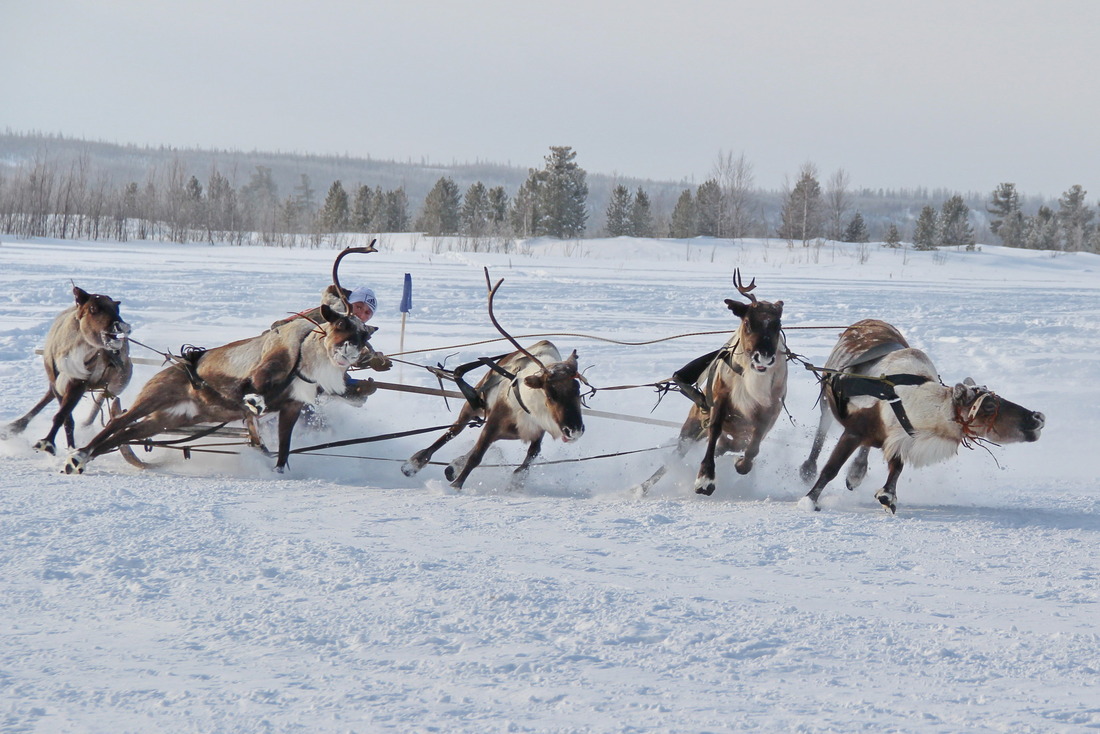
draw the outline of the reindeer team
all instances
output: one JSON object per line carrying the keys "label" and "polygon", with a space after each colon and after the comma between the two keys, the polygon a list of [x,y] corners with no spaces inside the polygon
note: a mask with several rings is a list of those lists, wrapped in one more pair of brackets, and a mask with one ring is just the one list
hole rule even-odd
{"label": "reindeer team", "polygon": [[[122,412],[117,397],[130,381],[129,327],[119,314],[119,301],[73,288],[75,304],[60,314],[49,331],[43,351],[48,390],[29,412],[0,431],[0,439],[23,432],[34,417],[54,399],[60,404],[48,433],[33,447],[54,454],[56,434],[64,426],[69,449],[75,449],[73,410],[85,392],[96,392],[97,405],[109,399],[110,420],[88,444],[74,451],[64,463],[65,473],[82,473],[93,458],[117,450],[137,465],[128,446],[183,426],[244,420],[257,444],[256,416],[278,413],[277,472],[287,467],[292,431],[304,407],[325,393],[362,399],[373,392],[373,380],[351,380],[346,373],[378,356],[368,341],[375,330],[351,314],[337,272],[341,258],[350,252],[371,252],[374,248],[355,248],[339,253],[318,319],[297,318],[252,338],[184,356],[149,380],[128,410]],[[846,485],[855,489],[866,473],[870,448],[882,448],[889,475],[874,497],[892,514],[897,509],[896,485],[904,465],[922,466],[949,458],[961,447],[984,441],[1007,443],[1037,441],[1046,421],[1042,413],[1025,409],[968,380],[951,387],[941,384],[933,362],[890,324],[868,318],[845,329],[820,373],[821,417],[809,458],[799,468],[803,480],[813,485],[801,504],[817,511],[823,490],[855,452]],[[761,301],[735,272],[734,284],[747,303],[726,298],[725,304],[739,322],[725,346],[686,365],[670,381],[694,402],[679,435],[674,460],[681,460],[696,442],[707,443],[693,488],[701,495],[715,492],[715,458],[726,453],[741,453],[734,466],[739,474],[750,473],[763,441],[784,409],[789,356],[782,328],[783,301]],[[492,368],[474,388],[462,382],[462,369],[453,374],[467,400],[454,424],[435,442],[406,461],[401,470],[410,477],[424,467],[437,451],[471,424],[483,424],[472,450],[447,465],[445,473],[453,488],[461,488],[494,441],[512,438],[528,442],[527,454],[513,474],[511,486],[520,487],[547,434],[566,443],[578,440],[584,432],[577,351],[564,360],[553,343],[544,340],[524,348],[501,327],[492,310],[499,282],[489,290],[489,315],[494,325],[517,349],[509,354],[478,362]],[[816,462],[834,418],[844,430],[819,474]],[[667,473],[667,463],[637,487],[643,495]]]}

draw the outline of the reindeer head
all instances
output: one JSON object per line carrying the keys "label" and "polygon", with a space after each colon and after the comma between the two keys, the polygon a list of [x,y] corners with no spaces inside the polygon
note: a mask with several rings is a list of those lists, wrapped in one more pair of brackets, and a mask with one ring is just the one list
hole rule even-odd
{"label": "reindeer head", "polygon": [[131,326],[122,320],[119,311],[120,302],[103,295],[90,294],[74,285],[73,294],[77,308],[76,315],[79,322],[80,331],[86,341],[94,347],[116,352],[122,348],[131,330]]}
{"label": "reindeer head", "polygon": [[952,391],[952,398],[957,422],[961,424],[967,437],[987,439],[999,443],[1033,442],[1038,440],[1045,423],[1044,413],[1029,410],[999,396],[984,386],[979,386],[969,377],[963,382],[955,385]]}
{"label": "reindeer head", "polygon": [[503,279],[492,286],[487,266],[484,270],[488,291],[488,311],[490,319],[496,329],[521,353],[530,359],[540,370],[536,373],[523,376],[523,384],[529,388],[544,392],[544,399],[539,405],[529,409],[532,414],[539,413],[549,417],[549,422],[542,426],[564,442],[576,441],[583,434],[584,430],[581,408],[580,383],[586,381],[579,371],[576,349],[567,359],[547,364],[523,346],[502,327],[495,315],[493,307],[494,299]]}
{"label": "reindeer head", "polygon": [[741,281],[739,270],[735,270],[734,283],[740,293],[751,301],[747,304],[725,298],[726,305],[741,321],[739,338],[741,350],[749,355],[749,367],[758,372],[765,372],[777,363],[777,355],[781,342],[781,319],[783,307],[783,301],[770,302],[760,301],[751,292],[756,286],[754,278],[747,287]]}
{"label": "reindeer head", "polygon": [[534,359],[537,364],[542,365],[541,372],[523,377],[523,382],[527,387],[545,392],[545,408],[551,419],[550,425],[551,433],[558,433],[562,441],[567,443],[579,439],[584,431],[581,407],[580,383],[583,379],[579,371],[577,353],[575,349],[567,359],[545,365],[526,350],[522,350]]}
{"label": "reindeer head", "polygon": [[322,304],[320,313],[325,322],[321,330],[326,353],[335,365],[345,370],[357,364],[373,352],[368,339],[378,328],[365,324],[355,316],[342,314],[331,308],[326,304]]}

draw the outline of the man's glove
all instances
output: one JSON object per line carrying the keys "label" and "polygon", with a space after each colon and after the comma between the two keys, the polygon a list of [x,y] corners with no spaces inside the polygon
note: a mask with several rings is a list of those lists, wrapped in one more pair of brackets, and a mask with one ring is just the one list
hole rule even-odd
{"label": "man's glove", "polygon": [[376,392],[377,386],[372,378],[368,378],[364,380],[360,380],[348,378],[346,382],[346,389],[343,397],[350,402],[357,405],[362,405],[368,397]]}
{"label": "man's glove", "polygon": [[380,352],[375,352],[368,361],[366,367],[375,371],[388,371],[392,366],[392,360],[384,355]]}

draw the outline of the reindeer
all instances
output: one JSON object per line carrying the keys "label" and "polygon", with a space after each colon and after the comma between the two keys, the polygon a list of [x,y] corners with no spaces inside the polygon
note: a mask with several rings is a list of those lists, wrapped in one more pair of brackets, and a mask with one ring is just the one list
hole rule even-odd
{"label": "reindeer", "polygon": [[800,469],[803,478],[814,475],[818,453],[830,424],[829,413],[841,423],[844,432],[803,502],[818,511],[820,494],[856,449],[861,451],[848,475],[849,490],[859,485],[866,471],[867,454],[870,448],[883,448],[889,471],[885,485],[874,496],[892,515],[897,509],[896,485],[904,465],[922,466],[942,461],[956,454],[960,445],[969,447],[984,441],[1003,443],[1036,442],[1045,424],[1044,415],[1008,401],[969,378],[951,387],[943,385],[930,358],[922,351],[910,347],[899,331],[887,322],[867,318],[846,328],[825,364],[828,370],[822,381],[823,413],[810,456]]}
{"label": "reindeer", "polygon": [[[130,410],[111,420],[91,442],[70,457],[64,468],[66,473],[82,473],[91,459],[132,442],[139,442],[164,431],[205,422],[247,421],[264,413],[278,413],[278,443],[276,470],[281,473],[287,467],[292,430],[304,405],[313,402],[321,392],[342,395],[347,392],[346,371],[372,351],[368,340],[375,330],[351,314],[342,314],[322,302],[317,323],[301,317],[256,336],[209,350],[197,350],[154,376],[141,390]],[[374,252],[373,248],[347,248],[338,255],[332,271],[337,294],[342,292],[336,273],[341,259],[350,252]],[[371,381],[361,381],[359,389],[369,394],[374,389]]]}
{"label": "reindeer", "polygon": [[[475,445],[466,455],[451,462],[443,472],[453,488],[460,489],[470,474],[481,462],[490,445],[499,440],[520,440],[528,442],[528,452],[513,474],[511,487],[521,487],[532,463],[539,454],[545,434],[569,443],[578,440],[584,432],[579,382],[584,381],[578,370],[578,358],[575,350],[564,361],[555,345],[545,339],[525,349],[499,325],[493,310],[493,299],[503,280],[490,289],[488,311],[493,324],[517,349],[495,360],[493,367],[473,389],[459,381],[468,399],[454,424],[433,444],[413,455],[401,468],[405,476],[413,476],[430,461],[435,452],[458,435],[475,419],[483,420],[484,424]],[[461,381],[460,368],[454,376]],[[488,286],[489,278],[487,268],[485,273]]]}
{"label": "reindeer", "polygon": [[86,391],[100,391],[111,398],[111,413],[120,413],[118,395],[128,386],[132,373],[128,336],[132,327],[121,319],[119,310],[120,302],[99,294],[90,294],[75,285],[72,290],[76,302],[57,316],[48,332],[43,351],[43,358],[48,384],[44,397],[24,416],[8,425],[4,435],[22,433],[33,418],[55,398],[60,405],[48,434],[34,444],[34,449],[52,454],[56,452],[55,441],[58,432],[63,425],[69,449],[75,448],[73,410]]}
{"label": "reindeer", "polygon": [[[759,300],[752,292],[756,288],[755,279],[745,287],[737,269],[733,281],[739,293],[750,300],[749,304],[725,298],[726,305],[740,321],[738,329],[721,349],[694,360],[674,374],[674,382],[695,402],[681,430],[676,452],[681,459],[693,444],[706,438],[707,446],[695,483],[696,494],[712,495],[715,489],[715,457],[728,452],[744,452],[734,465],[739,474],[750,473],[763,439],[774,425],[782,409],[787,387],[786,343],[781,328],[783,301],[768,302]],[[639,487],[643,495],[668,471],[667,463]]]}

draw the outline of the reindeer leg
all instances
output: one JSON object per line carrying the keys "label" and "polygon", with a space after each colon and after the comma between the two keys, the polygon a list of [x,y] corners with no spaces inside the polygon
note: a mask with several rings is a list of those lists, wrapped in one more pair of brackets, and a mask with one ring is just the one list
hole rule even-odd
{"label": "reindeer leg", "polygon": [[818,500],[824,488],[838,473],[840,469],[861,443],[860,437],[854,433],[845,431],[838,441],[815,483],[806,496],[810,501],[815,511],[820,509]]}
{"label": "reindeer leg", "polygon": [[[451,487],[455,489],[461,489],[472,470],[480,464],[486,452],[491,444],[496,441],[500,434],[500,420],[488,421],[483,428],[473,449],[466,455],[464,463],[457,475],[451,482]],[[455,470],[453,463],[444,472],[450,480]]]}
{"label": "reindeer leg", "polygon": [[[118,412],[108,423],[87,445],[70,456],[64,467],[65,474],[83,473],[88,462],[92,459],[117,448],[121,449],[126,444],[143,440],[167,429],[181,425],[187,420],[178,415],[170,418],[163,415],[156,416],[157,411],[152,404],[142,405],[139,401],[128,411]],[[139,461],[134,465],[144,467],[143,463]],[[129,457],[122,455],[129,461]]]}
{"label": "reindeer leg", "polygon": [[883,506],[887,510],[892,514],[896,514],[896,483],[904,467],[903,462],[900,457],[896,457],[888,461],[889,475],[883,488],[876,492],[875,497]]}
{"label": "reindeer leg", "polygon": [[403,474],[411,477],[421,470],[431,459],[435,452],[454,438],[466,428],[472,414],[467,412],[464,408],[460,413],[457,421],[438,439],[428,447],[416,453],[402,465],[401,469]]}
{"label": "reindeer leg", "polygon": [[715,458],[717,443],[723,432],[727,411],[727,395],[716,395],[711,412],[707,446],[695,484],[695,492],[709,496],[713,494],[715,487]]}
{"label": "reindeer leg", "polygon": [[854,490],[863,481],[868,469],[868,459],[870,448],[869,446],[863,446],[857,453],[850,466],[846,478],[846,485],[849,490]]}
{"label": "reindeer leg", "polygon": [[[699,441],[702,437],[702,428],[703,422],[698,409],[693,408],[681,430],[675,452],[675,458],[681,461],[692,445]],[[646,495],[651,488],[667,474],[671,463],[671,459],[659,467],[650,477],[634,488],[635,493],[642,496]]]}
{"label": "reindeer leg", "polygon": [[81,381],[73,381],[68,387],[65,393],[59,399],[61,405],[54,418],[52,426],[47,436],[37,442],[33,448],[54,455],[56,450],[54,442],[57,434],[63,425],[66,425],[66,436],[70,436],[68,424],[71,424],[71,412],[85,392],[85,384]]}
{"label": "reindeer leg", "polygon": [[825,439],[832,422],[831,412],[824,402],[824,397],[822,396],[821,414],[816,434],[814,438],[809,457],[803,463],[800,468],[800,476],[805,483],[810,484],[817,475],[817,461],[824,444]]}
{"label": "reindeer leg", "polygon": [[10,423],[0,434],[0,439],[6,440],[10,435],[17,435],[23,432],[31,420],[48,404],[56,398],[52,388],[48,388],[44,397],[26,414],[17,420]]}
{"label": "reindeer leg", "polygon": [[304,404],[296,401],[290,401],[280,409],[278,431],[279,439],[277,463],[274,470],[279,473],[283,473],[287,466],[290,448],[290,441],[294,426],[298,419]]}
{"label": "reindeer leg", "polygon": [[541,436],[530,443],[525,457],[523,461],[513,473],[513,476],[509,486],[509,490],[522,488],[525,483],[528,474],[533,460],[540,454],[543,436]]}
{"label": "reindeer leg", "polygon": [[[118,447],[119,453],[126,462],[137,468],[144,469],[148,468],[146,463],[139,459],[128,444],[123,444]],[[114,419],[124,412],[121,407],[120,399],[115,397],[108,404],[108,411],[110,419]],[[94,418],[94,414],[88,418],[90,419]],[[98,406],[96,411],[98,414]]]}

